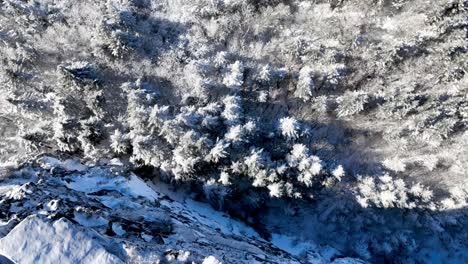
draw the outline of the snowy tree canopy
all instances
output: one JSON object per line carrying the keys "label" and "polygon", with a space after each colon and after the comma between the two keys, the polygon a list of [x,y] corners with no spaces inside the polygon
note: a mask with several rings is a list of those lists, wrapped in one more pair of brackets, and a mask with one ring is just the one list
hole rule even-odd
{"label": "snowy tree canopy", "polygon": [[[132,172],[156,183],[162,182],[254,226],[274,241],[286,240],[282,235],[301,232],[303,241],[321,237],[338,249],[332,258],[338,260],[343,256],[357,256],[370,262],[432,263],[437,254],[441,263],[467,263],[464,249],[468,177],[468,81],[466,1],[458,0],[316,0],[261,1],[247,0],[189,0],[167,1],[145,0],[72,1],[58,0],[2,0],[0,4],[0,178],[42,179],[47,170],[61,181],[66,172],[63,166],[53,165],[38,174],[33,173],[43,162],[38,160],[44,156],[79,160],[84,164],[116,166],[119,172]],[[314,246],[303,246],[299,241],[294,245],[307,251],[297,255],[301,262],[322,263],[314,259]],[[166,261],[190,261],[184,250],[169,252]],[[214,253],[196,259],[208,263],[227,262]],[[13,200],[34,190],[27,189],[3,198]],[[1,207],[0,221],[7,223],[12,215]],[[149,240],[149,234],[138,234],[138,239]],[[282,219],[271,219],[273,214],[284,215]],[[273,232],[286,232],[274,237]]]}

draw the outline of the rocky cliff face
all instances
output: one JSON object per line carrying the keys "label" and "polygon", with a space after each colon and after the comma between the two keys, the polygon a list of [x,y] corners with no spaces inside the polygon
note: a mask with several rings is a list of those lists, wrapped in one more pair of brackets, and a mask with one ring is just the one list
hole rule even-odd
{"label": "rocky cliff face", "polygon": [[[42,157],[37,165],[27,166],[18,171],[13,172],[9,179],[0,184],[0,237],[0,255],[4,262],[25,263],[211,263],[304,263],[310,261],[314,263],[326,263],[332,261],[311,250],[301,257],[295,256],[280,249],[262,238],[251,228],[201,203],[188,199],[177,201],[157,191],[159,187],[145,181],[133,174],[117,173],[119,166],[110,165],[89,167],[70,160],[64,162],[48,157]],[[348,259],[349,263],[360,261]]]}

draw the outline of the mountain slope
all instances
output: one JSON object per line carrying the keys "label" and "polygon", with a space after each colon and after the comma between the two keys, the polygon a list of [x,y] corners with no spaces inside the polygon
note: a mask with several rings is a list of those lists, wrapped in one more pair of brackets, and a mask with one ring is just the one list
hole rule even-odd
{"label": "mountain slope", "polygon": [[[254,230],[222,213],[215,211],[206,205],[187,198],[180,202],[175,201],[167,196],[157,192],[141,179],[132,174],[125,176],[115,175],[118,166],[98,166],[88,167],[70,160],[63,162],[50,157],[43,157],[40,161],[41,167],[34,166],[26,167],[15,173],[17,177],[3,182],[0,187],[1,226],[0,254],[18,263],[105,263],[133,262],[138,263],[148,261],[187,262],[194,261],[198,263],[211,256],[224,263],[302,263],[301,256],[295,256],[281,250],[259,236]],[[316,263],[322,263],[328,261],[317,252],[309,251],[306,255]]]}

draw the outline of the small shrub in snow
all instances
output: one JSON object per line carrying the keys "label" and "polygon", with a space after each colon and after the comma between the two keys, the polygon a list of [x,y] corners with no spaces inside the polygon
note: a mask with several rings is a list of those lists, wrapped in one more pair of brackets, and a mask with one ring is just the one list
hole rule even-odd
{"label": "small shrub in snow", "polygon": [[280,183],[273,183],[267,186],[267,187],[269,191],[269,195],[272,197],[280,198],[281,197],[284,195],[283,192],[283,185]]}
{"label": "small shrub in snow", "polygon": [[356,197],[357,201],[364,207],[373,206],[386,208],[395,207],[402,208],[429,207],[433,207],[431,200],[433,194],[431,190],[418,183],[409,188],[402,179],[394,179],[388,175],[384,175],[375,179],[371,177],[360,177],[358,181],[358,193]]}
{"label": "small shrub in snow", "polygon": [[338,101],[338,105],[337,112],[338,117],[344,117],[354,115],[364,110],[364,105],[367,103],[368,99],[368,95],[362,92],[359,92],[356,91],[352,92],[348,92],[342,96],[338,98],[337,103]]}
{"label": "small shrub in snow", "polygon": [[313,72],[307,65],[300,70],[299,75],[299,79],[297,85],[296,90],[294,94],[295,96],[304,100],[305,101],[309,100],[313,95],[315,89],[316,89],[314,81],[312,77],[313,77]]}
{"label": "small shrub in snow", "polygon": [[224,78],[223,82],[226,86],[235,91],[239,90],[243,84],[244,80],[244,67],[242,63],[243,62],[237,61],[230,66],[230,71],[228,72]]}
{"label": "small shrub in snow", "polygon": [[389,159],[385,159],[383,162],[383,164],[386,168],[396,172],[404,172],[406,167],[406,165],[397,157],[396,157]]}
{"label": "small shrub in snow", "polygon": [[232,183],[230,182],[229,178],[229,174],[226,172],[224,171],[220,173],[220,177],[218,181],[222,184],[224,185],[228,185]]}
{"label": "small shrub in snow", "polygon": [[208,160],[214,163],[217,163],[222,159],[227,157],[228,153],[226,150],[229,146],[229,143],[227,143],[223,140],[219,140],[215,145],[210,151],[207,157]]}
{"label": "small shrub in snow", "polygon": [[332,175],[339,181],[345,176],[345,172],[343,166],[340,165],[338,166],[332,171]]}
{"label": "small shrub in snow", "polygon": [[221,115],[225,120],[226,125],[235,125],[240,123],[243,117],[243,112],[241,104],[241,98],[238,96],[228,96],[223,99],[224,107],[224,109]]}
{"label": "small shrub in snow", "polygon": [[300,124],[297,120],[292,117],[284,117],[280,119],[279,124],[279,128],[282,135],[288,139],[294,139],[298,137],[299,135]]}

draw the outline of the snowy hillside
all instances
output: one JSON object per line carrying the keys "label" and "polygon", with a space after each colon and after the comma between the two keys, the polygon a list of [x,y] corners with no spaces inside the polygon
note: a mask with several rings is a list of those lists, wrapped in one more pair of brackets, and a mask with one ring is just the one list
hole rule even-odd
{"label": "snowy hillside", "polygon": [[143,263],[147,262],[244,263],[317,263],[365,261],[372,263],[468,263],[468,55],[468,2],[464,0],[81,0],[0,0],[0,230],[1,244],[0,261],[77,263],[89,261]]}
{"label": "snowy hillside", "polygon": [[[336,263],[362,263],[357,259],[341,258],[320,254],[320,247],[310,248],[300,247],[287,240],[269,242],[260,237],[256,231],[205,204],[197,202],[187,198],[179,202],[158,191],[156,186],[147,183],[133,174],[119,176],[112,172],[119,166],[105,166],[87,167],[72,161],[61,162],[50,157],[43,157],[41,161],[42,167],[31,166],[17,172],[17,178],[4,181],[0,187],[0,204],[2,221],[0,227],[0,255],[16,263],[160,263],[186,263],[277,263],[299,263],[306,257],[315,263],[328,263],[334,257]],[[51,172],[58,169],[62,171]]]}

